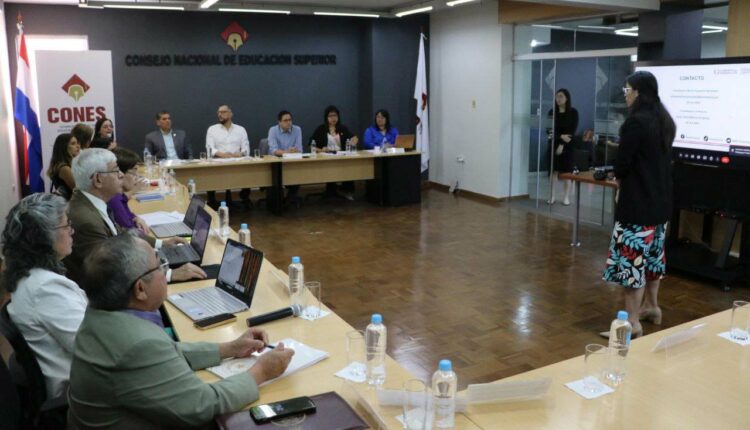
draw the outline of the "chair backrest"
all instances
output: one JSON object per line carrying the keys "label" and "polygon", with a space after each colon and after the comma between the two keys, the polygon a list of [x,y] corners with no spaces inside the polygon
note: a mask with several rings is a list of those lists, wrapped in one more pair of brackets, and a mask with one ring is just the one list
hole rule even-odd
{"label": "chair backrest", "polygon": [[269,148],[268,139],[266,138],[261,138],[259,142],[259,148],[260,154],[261,156],[268,155],[269,155]]}
{"label": "chair backrest", "polygon": [[[0,417],[3,417],[0,421],[0,430],[17,430],[21,428],[21,404],[14,380],[5,361],[0,357]],[[4,337],[0,336],[0,342],[8,341]]]}
{"label": "chair backrest", "polygon": [[[12,321],[9,316],[7,308],[10,301],[4,305],[0,311],[0,332],[8,341],[13,349],[16,362],[20,367],[23,372],[23,377],[25,381],[28,400],[24,406],[24,412],[32,417],[36,417],[47,397],[45,380],[37,360],[33,352],[18,328]],[[16,380],[16,385],[21,381]]]}
{"label": "chair backrest", "polygon": [[396,138],[395,145],[397,148],[414,149],[415,141],[415,134],[409,134],[407,135],[398,135]]}

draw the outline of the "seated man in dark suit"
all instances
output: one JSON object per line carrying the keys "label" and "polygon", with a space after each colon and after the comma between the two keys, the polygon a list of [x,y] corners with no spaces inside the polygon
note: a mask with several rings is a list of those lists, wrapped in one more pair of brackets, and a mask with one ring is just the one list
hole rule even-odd
{"label": "seated man in dark suit", "polygon": [[133,429],[191,428],[210,425],[216,415],[237,411],[258,399],[258,386],[264,382],[283,374],[295,352],[280,343],[276,348],[261,355],[255,365],[247,371],[210,384],[202,381],[193,371],[217,365],[226,357],[244,357],[264,349],[268,342],[268,334],[261,329],[251,328],[233,341],[222,343],[199,342],[195,343],[175,342],[164,330],[158,309],[167,295],[165,268],[145,241],[127,233],[102,242],[86,260],[83,285],[89,299],[89,305],[77,335],[71,370],[69,395],[68,428],[79,429],[90,428]]}
{"label": "seated man in dark suit", "polygon": [[145,137],[145,147],[157,160],[168,159],[192,159],[192,149],[187,141],[185,132],[183,130],[173,129],[170,112],[162,111],[156,114],[156,124],[159,129],[148,133]]}
{"label": "seated man in dark suit", "polygon": [[[73,175],[77,186],[69,203],[68,216],[74,229],[72,253],[62,261],[67,269],[66,276],[80,285],[83,264],[96,246],[107,238],[119,235],[121,231],[108,212],[106,202],[116,195],[122,193],[123,173],[119,170],[115,155],[109,150],[98,148],[83,149],[72,163]],[[192,264],[186,264],[168,273],[168,279],[175,281],[197,278],[205,279],[206,275],[200,268]],[[156,240],[148,235],[145,239],[158,250],[164,244],[186,243],[183,238],[171,238],[163,240]]]}

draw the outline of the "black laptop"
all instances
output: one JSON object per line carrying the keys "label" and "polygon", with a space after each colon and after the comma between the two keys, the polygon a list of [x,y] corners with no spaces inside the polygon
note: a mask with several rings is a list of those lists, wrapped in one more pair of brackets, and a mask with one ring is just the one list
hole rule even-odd
{"label": "black laptop", "polygon": [[206,246],[210,230],[211,222],[211,215],[200,206],[197,210],[194,224],[192,232],[192,238],[189,245],[163,246],[160,250],[161,254],[167,259],[171,267],[176,267],[188,263],[192,263],[200,265]]}

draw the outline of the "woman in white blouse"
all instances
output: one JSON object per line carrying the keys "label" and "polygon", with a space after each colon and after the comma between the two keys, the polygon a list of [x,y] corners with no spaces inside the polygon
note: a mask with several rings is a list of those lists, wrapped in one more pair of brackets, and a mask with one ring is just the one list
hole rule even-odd
{"label": "woman in white blouse", "polygon": [[4,286],[11,294],[11,301],[8,305],[9,315],[35,354],[45,378],[47,387],[47,405],[65,404],[75,337],[88,303],[85,293],[73,282],[64,276],[65,268],[61,260],[71,253],[74,233],[66,213],[68,203],[58,195],[37,193],[26,197],[10,210],[2,236],[2,251],[5,259]]}

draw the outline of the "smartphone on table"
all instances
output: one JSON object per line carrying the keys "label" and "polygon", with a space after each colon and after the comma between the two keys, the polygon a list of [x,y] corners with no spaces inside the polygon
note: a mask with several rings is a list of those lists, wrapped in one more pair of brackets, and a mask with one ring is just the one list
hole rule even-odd
{"label": "smartphone on table", "polygon": [[256,423],[261,424],[274,420],[295,415],[311,413],[315,412],[316,406],[310,397],[303,396],[266,404],[255,406],[250,409],[250,413],[253,419]]}

